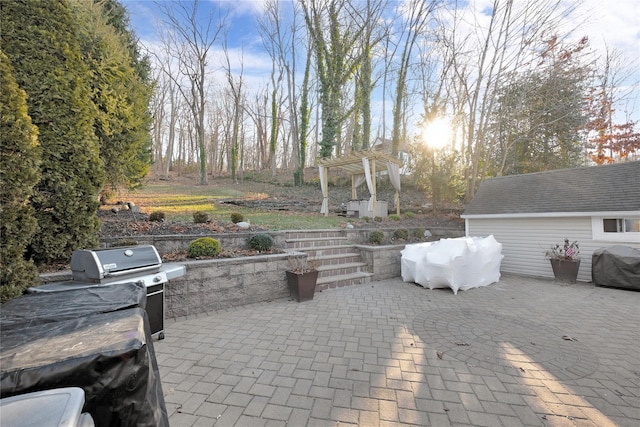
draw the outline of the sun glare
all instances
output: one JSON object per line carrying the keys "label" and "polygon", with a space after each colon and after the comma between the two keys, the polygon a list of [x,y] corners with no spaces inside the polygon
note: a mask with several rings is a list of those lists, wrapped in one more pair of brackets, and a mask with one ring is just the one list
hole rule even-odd
{"label": "sun glare", "polygon": [[423,126],[422,137],[424,143],[433,148],[440,149],[450,144],[451,138],[451,133],[452,133],[450,120],[444,117],[440,117]]}

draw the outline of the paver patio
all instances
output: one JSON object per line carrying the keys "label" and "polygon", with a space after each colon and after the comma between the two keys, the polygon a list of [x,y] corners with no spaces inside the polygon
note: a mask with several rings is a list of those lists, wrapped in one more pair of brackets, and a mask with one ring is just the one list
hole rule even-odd
{"label": "paver patio", "polygon": [[640,426],[640,292],[595,287],[586,283],[563,285],[550,280],[504,275],[499,283],[454,294],[448,289],[430,290],[395,279],[317,292],[313,301],[300,303],[283,299],[167,322],[165,339],[155,345],[171,426],[381,426],[404,425],[435,426]]}

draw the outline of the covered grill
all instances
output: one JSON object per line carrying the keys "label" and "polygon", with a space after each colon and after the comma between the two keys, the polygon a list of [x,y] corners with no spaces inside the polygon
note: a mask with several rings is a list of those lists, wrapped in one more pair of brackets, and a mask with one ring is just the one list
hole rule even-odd
{"label": "covered grill", "polygon": [[159,254],[153,245],[137,245],[139,246],[116,247],[112,248],[91,250],[86,249],[73,251],[71,260],[72,280],[68,281],[51,283],[31,288],[27,291],[34,293],[45,292],[53,292],[97,286],[107,286],[132,282],[144,284],[147,290],[147,304],[146,308],[152,334],[160,339],[164,339],[164,285],[168,280],[186,275],[186,269],[184,265],[176,264],[163,264]]}

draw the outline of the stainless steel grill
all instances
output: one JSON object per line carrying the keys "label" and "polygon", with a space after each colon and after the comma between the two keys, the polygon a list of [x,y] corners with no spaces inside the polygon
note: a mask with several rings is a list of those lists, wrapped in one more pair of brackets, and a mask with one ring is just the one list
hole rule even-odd
{"label": "stainless steel grill", "polygon": [[146,308],[152,334],[160,339],[164,339],[164,284],[174,278],[186,275],[186,269],[184,265],[176,264],[163,264],[159,254],[153,245],[139,245],[133,246],[91,250],[86,249],[73,251],[71,262],[72,280],[46,284],[41,286],[29,288],[29,292],[53,292],[97,286],[108,286],[132,282],[143,283],[147,290],[147,304]]}
{"label": "stainless steel grill", "polygon": [[156,249],[152,244],[128,247],[120,247],[97,250],[77,250],[73,252],[71,260],[72,280],[103,284],[116,281],[130,277],[135,277],[141,274],[148,274],[160,271],[162,261]]}

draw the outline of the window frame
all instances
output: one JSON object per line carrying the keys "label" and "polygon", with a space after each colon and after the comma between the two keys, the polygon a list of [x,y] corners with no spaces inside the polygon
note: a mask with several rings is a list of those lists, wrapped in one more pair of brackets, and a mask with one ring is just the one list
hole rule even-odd
{"label": "window frame", "polygon": [[640,232],[604,232],[604,219],[614,219],[619,220],[640,218],[640,215],[633,215],[635,214],[627,215],[614,214],[610,215],[592,216],[592,237],[594,241],[621,242],[636,243],[640,243]]}

